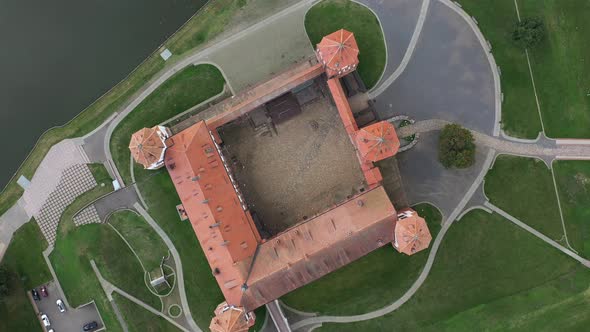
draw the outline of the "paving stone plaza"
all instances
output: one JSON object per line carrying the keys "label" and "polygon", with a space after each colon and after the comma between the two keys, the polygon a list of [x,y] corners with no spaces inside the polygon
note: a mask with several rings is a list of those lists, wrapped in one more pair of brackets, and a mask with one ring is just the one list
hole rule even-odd
{"label": "paving stone plaza", "polygon": [[77,164],[66,169],[62,174],[58,184],[53,192],[49,196],[38,213],[34,216],[44,236],[47,240],[50,246],[53,246],[55,242],[57,229],[60,217],[68,205],[69,205],[80,195],[96,186],[97,184],[89,168],[86,164]]}

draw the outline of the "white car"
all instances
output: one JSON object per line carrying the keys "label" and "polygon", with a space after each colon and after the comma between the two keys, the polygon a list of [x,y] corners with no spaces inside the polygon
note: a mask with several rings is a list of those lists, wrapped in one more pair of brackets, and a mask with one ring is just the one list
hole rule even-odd
{"label": "white car", "polygon": [[42,314],[41,317],[41,319],[45,327],[49,327],[50,326],[50,322],[48,316],[46,314]]}
{"label": "white car", "polygon": [[64,313],[66,310],[65,306],[62,300],[60,299],[59,298],[56,302],[56,304],[58,308],[61,313]]}

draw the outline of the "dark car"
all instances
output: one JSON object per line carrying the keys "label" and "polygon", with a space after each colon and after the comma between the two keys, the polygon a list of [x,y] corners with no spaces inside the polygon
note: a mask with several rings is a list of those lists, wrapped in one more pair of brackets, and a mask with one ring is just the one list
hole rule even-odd
{"label": "dark car", "polygon": [[32,296],[35,301],[39,301],[40,299],[40,297],[38,291],[36,289],[32,289],[31,292]]}
{"label": "dark car", "polygon": [[86,323],[83,327],[83,331],[91,331],[97,328],[98,327],[98,323],[95,321],[91,321],[93,322]]}
{"label": "dark car", "polygon": [[48,297],[48,293],[46,287],[44,286],[43,285],[40,289],[41,295],[44,297]]}

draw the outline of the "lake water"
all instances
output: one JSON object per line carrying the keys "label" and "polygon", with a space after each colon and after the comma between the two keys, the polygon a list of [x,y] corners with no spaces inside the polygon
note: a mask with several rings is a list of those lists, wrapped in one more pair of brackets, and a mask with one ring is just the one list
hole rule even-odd
{"label": "lake water", "polygon": [[44,131],[51,127],[64,124],[123,78],[173,33],[204,4],[206,0],[12,0],[0,0],[0,148],[2,152],[0,171],[0,188],[3,188]]}

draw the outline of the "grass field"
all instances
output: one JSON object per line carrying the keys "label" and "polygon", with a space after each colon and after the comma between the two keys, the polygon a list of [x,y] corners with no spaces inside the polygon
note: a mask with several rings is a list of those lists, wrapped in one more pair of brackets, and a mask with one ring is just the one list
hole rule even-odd
{"label": "grass field", "polygon": [[44,239],[36,222],[32,220],[25,224],[15,232],[1,264],[10,274],[9,291],[8,295],[0,301],[0,331],[42,331],[37,318],[26,294],[29,290],[51,280],[52,278],[41,252],[47,247],[47,243]]}
{"label": "grass field", "polygon": [[386,59],[386,51],[383,34],[378,20],[370,10],[363,6],[348,0],[324,0],[310,9],[305,18],[305,27],[312,44],[315,45],[321,41],[322,37],[343,28],[348,30],[354,33],[359,47],[359,62],[358,71],[365,84],[368,89],[372,88],[379,80],[385,67]]}
{"label": "grass field", "polygon": [[147,272],[159,267],[162,257],[168,256],[168,249],[164,242],[145,220],[134,212],[130,211],[119,211],[111,215],[108,222],[120,233],[124,236],[141,260]]}
{"label": "grass field", "polygon": [[[0,215],[13,205],[23,193],[22,188],[17,185],[16,181],[21,174],[30,179],[46,154],[53,145],[64,139],[82,136],[93,130],[110,116],[130,102],[131,97],[136,94],[166,66],[158,52],[156,51],[147,57],[133,72],[65,125],[48,130],[39,139],[37,144],[16,172],[13,178],[2,191],[0,197]],[[230,0],[211,0],[198,14],[194,16],[176,33],[166,43],[166,47],[175,54],[166,64],[170,65],[182,58],[184,52],[203,45],[224,31],[233,28],[243,22],[256,22],[269,11],[275,10],[283,5],[284,0],[248,0],[247,2]]]}
{"label": "grass field", "polygon": [[485,193],[492,203],[522,221],[554,240],[559,241],[563,238],[563,230],[559,213],[556,195],[552,178],[551,172],[544,163],[539,159],[501,155],[496,160],[492,168],[485,177]]}
{"label": "grass field", "polygon": [[569,242],[572,247],[582,256],[590,260],[590,161],[556,161],[553,165],[563,213]]}
{"label": "grass field", "polygon": [[590,138],[590,83],[588,79],[590,75],[590,24],[590,2],[586,0],[518,0],[521,17],[528,17],[537,16],[542,18],[547,29],[547,33],[544,42],[530,50],[533,71],[542,114],[547,136],[557,138],[569,137],[574,138]]}
{"label": "grass field", "polygon": [[180,330],[165,319],[161,317],[157,316],[124,297],[114,292],[113,297],[118,306],[130,332],[176,332]]}
{"label": "grass field", "polygon": [[479,27],[484,35],[491,43],[494,57],[501,70],[501,85],[504,96],[504,101],[502,105],[502,127],[504,131],[512,136],[532,139],[537,137],[542,128],[535,100],[534,91],[524,50],[512,44],[511,36],[517,17],[513,0],[484,1],[478,0],[458,0],[465,11],[477,19]]}
{"label": "grass field", "polygon": [[144,127],[150,127],[158,124],[222,92],[225,80],[216,66],[204,64],[196,66],[190,66],[177,73],[159,87],[134,109],[115,129],[111,138],[110,145],[112,156],[121,175],[126,183],[131,183],[130,168],[130,153],[128,148],[131,136],[136,131]]}
{"label": "grass field", "polygon": [[218,304],[224,300],[221,292],[211,272],[210,267],[191,226],[190,222],[180,220],[175,207],[180,201],[173,184],[166,170],[161,170],[138,184],[141,192],[149,209],[149,213],[173,241],[183,263],[184,279],[188,301],[192,315],[198,325],[204,327],[209,326],[214,310]]}
{"label": "grass field", "polygon": [[[331,315],[347,315],[360,314],[383,307],[403,295],[415,280],[421,271],[427,259],[429,250],[424,251],[410,257],[404,254],[398,253],[390,244],[385,246],[346,266],[286,295],[281,298],[286,304],[299,310]],[[427,204],[420,204],[414,208],[427,220],[433,239],[440,229],[441,216],[437,209]]]}
{"label": "grass field", "polygon": [[450,228],[441,245],[429,275],[424,283],[413,297],[396,311],[377,319],[351,324],[327,324],[318,331],[390,331],[393,327],[401,331],[443,331],[519,330],[526,331],[575,329],[586,325],[590,319],[586,313],[590,310],[589,293],[590,273],[573,260],[496,214],[489,214],[481,210],[470,212]]}

